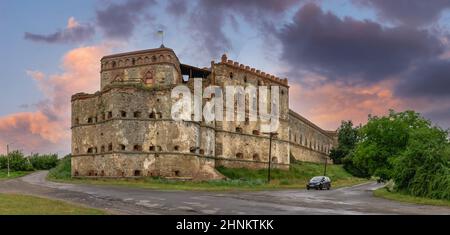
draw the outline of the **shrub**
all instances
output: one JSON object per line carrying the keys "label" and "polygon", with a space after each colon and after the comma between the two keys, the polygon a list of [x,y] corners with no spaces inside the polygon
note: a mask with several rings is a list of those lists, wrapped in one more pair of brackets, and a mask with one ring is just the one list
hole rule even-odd
{"label": "shrub", "polygon": [[43,155],[35,154],[29,157],[29,158],[32,165],[35,170],[49,170],[55,167],[58,163],[58,157],[56,154],[48,155]]}
{"label": "shrub", "polygon": [[9,155],[1,156],[0,159],[0,169],[6,169],[8,165],[8,157],[9,159],[9,166],[11,171],[32,171],[33,167],[30,162],[29,159],[25,158],[23,154],[19,151],[14,151],[9,153]]}
{"label": "shrub", "polygon": [[67,179],[71,178],[71,154],[67,155],[59,161],[56,167],[50,170],[49,175],[50,178],[59,179]]}

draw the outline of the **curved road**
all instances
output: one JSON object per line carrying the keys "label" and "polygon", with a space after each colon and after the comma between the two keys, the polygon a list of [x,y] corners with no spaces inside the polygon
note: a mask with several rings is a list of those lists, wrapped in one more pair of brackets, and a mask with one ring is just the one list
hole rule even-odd
{"label": "curved road", "polygon": [[98,185],[84,185],[50,182],[46,180],[47,172],[43,171],[31,174],[21,178],[5,181],[0,181],[0,193],[16,193],[33,195],[67,201],[105,210],[115,214],[249,214],[253,215],[272,214],[445,214],[450,215],[450,208],[446,207],[427,206],[396,202],[373,197],[371,192],[381,186],[375,183],[369,183],[327,191],[286,190],[280,191],[238,192],[224,192],[167,191]]}

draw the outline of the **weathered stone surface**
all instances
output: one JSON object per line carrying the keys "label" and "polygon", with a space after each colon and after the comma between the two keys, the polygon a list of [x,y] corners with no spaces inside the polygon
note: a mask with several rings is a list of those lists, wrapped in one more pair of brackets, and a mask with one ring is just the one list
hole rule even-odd
{"label": "weathered stone surface", "polygon": [[[277,138],[273,139],[272,148],[272,168],[288,169],[291,158],[302,161],[321,162],[325,160],[332,146],[336,144],[335,133],[323,130],[289,109],[289,87],[287,81],[238,63],[229,62],[225,55],[220,63],[211,62],[211,68],[201,69],[181,64],[173,51],[167,48],[155,49],[107,56],[102,59],[101,90],[94,94],[79,93],[72,96],[72,175],[83,177],[137,177],[146,176],[179,177],[198,179],[216,179],[224,177],[214,169],[218,166],[254,168],[267,168],[269,159],[269,137],[260,132],[260,121],[217,121],[212,123],[189,121],[178,122],[171,119],[171,90],[177,85],[184,84],[193,92],[193,78],[183,82],[182,76],[187,74],[191,78],[198,75],[203,77],[203,87],[214,85],[223,87],[231,85],[280,86],[280,125]],[[245,101],[248,113],[249,97]],[[203,105],[209,99],[203,99]]]}

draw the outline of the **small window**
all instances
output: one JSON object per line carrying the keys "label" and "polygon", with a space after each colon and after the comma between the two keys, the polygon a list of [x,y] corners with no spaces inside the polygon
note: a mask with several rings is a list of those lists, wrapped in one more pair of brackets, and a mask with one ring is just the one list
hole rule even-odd
{"label": "small window", "polygon": [[76,118],[75,121],[75,125],[79,125],[79,118]]}
{"label": "small window", "polygon": [[116,68],[117,65],[115,61],[113,61],[112,64],[112,68]]}
{"label": "small window", "polygon": [[253,135],[260,135],[260,131],[258,130],[253,130]]}
{"label": "small window", "polygon": [[87,153],[93,153],[93,148],[88,148]]}
{"label": "small window", "polygon": [[126,150],[126,146],[122,144],[120,146],[119,144],[120,150],[125,151]]}
{"label": "small window", "polygon": [[93,124],[93,118],[91,117],[89,117],[87,123],[91,124],[92,122]]}
{"label": "small window", "polygon": [[229,77],[231,79],[233,79],[233,75],[234,76],[232,72],[230,72]]}
{"label": "small window", "polygon": [[105,151],[105,146],[103,144],[101,147],[101,153],[104,153]]}
{"label": "small window", "polygon": [[142,151],[142,146],[138,145],[134,145],[133,147],[133,151]]}
{"label": "small window", "polygon": [[134,118],[140,118],[141,116],[141,112],[138,111],[134,112],[134,116],[133,114]]}
{"label": "small window", "polygon": [[191,147],[190,150],[191,153],[195,153],[197,148],[195,147]]}
{"label": "small window", "polygon": [[259,154],[254,154],[253,156],[253,160],[256,161],[260,161]]}
{"label": "small window", "polygon": [[155,145],[154,147],[153,145],[149,147],[149,151],[154,152],[155,150]]}
{"label": "small window", "polygon": [[103,112],[101,115],[101,119],[102,121],[106,120],[106,114]]}
{"label": "small window", "polygon": [[243,153],[237,153],[236,156],[237,159],[243,159]]}
{"label": "small window", "polygon": [[108,119],[111,119],[112,117],[113,116],[111,111],[109,111],[107,115]]}
{"label": "small window", "polygon": [[163,151],[162,150],[161,146],[156,146],[156,151],[161,152],[159,151]]}
{"label": "small window", "polygon": [[244,82],[247,83],[248,82],[247,77],[248,76],[244,76]]}
{"label": "small window", "polygon": [[174,174],[176,177],[180,177],[180,175],[181,175],[179,170],[176,170],[175,169]]}
{"label": "small window", "polygon": [[177,151],[179,151],[180,148],[177,144],[175,147],[174,145],[174,150]]}
{"label": "small window", "polygon": [[272,157],[272,162],[274,163],[278,163],[278,158],[276,157]]}
{"label": "small window", "polygon": [[127,117],[127,113],[125,111],[121,111],[121,116],[122,118],[126,118]]}
{"label": "small window", "polygon": [[238,127],[236,129],[237,134],[238,133],[242,133],[242,128]]}
{"label": "small window", "polygon": [[204,155],[205,151],[202,149],[200,149],[199,152],[201,155]]}
{"label": "small window", "polygon": [[139,177],[137,176],[141,176],[141,171],[139,170],[135,170],[134,172],[134,176]]}
{"label": "small window", "polygon": [[101,170],[100,176],[105,176],[105,174],[104,170]]}
{"label": "small window", "polygon": [[111,142],[108,146],[108,151],[112,151],[113,150],[113,146]]}
{"label": "small window", "polygon": [[155,117],[155,113],[153,112],[152,111],[149,115],[150,120],[151,119],[154,119]]}

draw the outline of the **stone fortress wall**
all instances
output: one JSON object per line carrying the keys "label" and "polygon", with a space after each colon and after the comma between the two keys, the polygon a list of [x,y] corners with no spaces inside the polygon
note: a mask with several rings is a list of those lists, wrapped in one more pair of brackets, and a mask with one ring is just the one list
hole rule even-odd
{"label": "stone fortress wall", "polygon": [[[203,78],[203,86],[214,85],[222,87],[229,85],[280,86],[280,127],[278,131],[278,137],[273,140],[272,159],[273,167],[287,169],[291,159],[314,162],[323,162],[335,142],[334,133],[325,131],[289,109],[289,88],[287,79],[282,79],[227,59],[225,54],[219,63],[211,62],[211,68],[198,68],[180,63],[174,51],[165,47],[155,49],[105,56],[101,61],[101,90],[93,94],[78,93],[72,96],[72,175],[86,177],[130,177],[151,176],[204,179],[215,179],[223,177],[214,169],[219,166],[254,168],[266,168],[269,160],[268,155],[269,137],[259,130],[260,123],[247,120],[240,122],[215,122],[175,121],[171,119],[171,89],[180,84],[186,85],[193,91],[193,79],[183,80],[183,76],[190,78]],[[208,100],[204,99],[203,104]]]}

